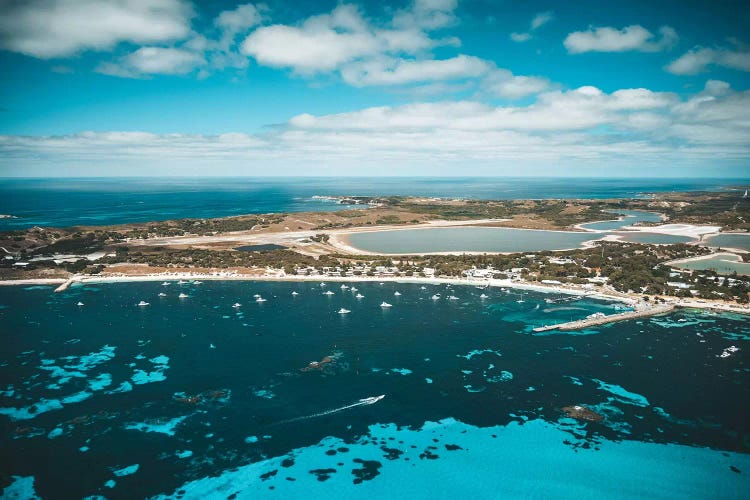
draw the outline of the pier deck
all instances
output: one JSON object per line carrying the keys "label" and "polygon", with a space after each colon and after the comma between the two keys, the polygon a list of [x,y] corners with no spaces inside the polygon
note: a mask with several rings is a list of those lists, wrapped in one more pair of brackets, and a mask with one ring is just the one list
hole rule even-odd
{"label": "pier deck", "polygon": [[637,310],[597,317],[550,325],[541,326],[533,329],[533,332],[542,332],[554,330],[571,331],[583,329],[588,327],[601,325],[619,321],[627,320],[656,315],[666,313],[671,311],[675,308],[675,304],[661,304],[663,305],[654,306]]}

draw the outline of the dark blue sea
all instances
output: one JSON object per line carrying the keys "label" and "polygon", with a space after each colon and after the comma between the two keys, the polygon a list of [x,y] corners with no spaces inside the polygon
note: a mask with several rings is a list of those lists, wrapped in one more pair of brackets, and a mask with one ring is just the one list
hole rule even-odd
{"label": "dark blue sea", "polygon": [[371,195],[376,196],[399,195],[493,199],[633,198],[661,192],[697,190],[721,190],[731,186],[748,186],[750,180],[700,179],[515,178],[336,178],[315,177],[310,178],[149,178],[39,179],[0,179],[0,214],[18,217],[0,219],[0,230],[20,229],[36,226],[68,227],[78,225],[103,225],[185,218],[206,218],[258,213],[335,210],[349,207],[330,201],[312,199],[313,196]]}
{"label": "dark blue sea", "polygon": [[[5,286],[0,288],[0,485],[4,498],[144,498],[404,498],[578,498],[748,498],[750,483],[750,327],[747,317],[685,310],[659,317],[623,322],[573,333],[535,334],[532,327],[616,310],[617,304],[589,298],[549,304],[542,293],[431,284],[351,283],[364,298],[339,284],[207,281],[201,284],[156,282],[78,285],[56,295],[48,286]],[[599,423],[569,419],[561,408],[583,404],[605,417]]]}

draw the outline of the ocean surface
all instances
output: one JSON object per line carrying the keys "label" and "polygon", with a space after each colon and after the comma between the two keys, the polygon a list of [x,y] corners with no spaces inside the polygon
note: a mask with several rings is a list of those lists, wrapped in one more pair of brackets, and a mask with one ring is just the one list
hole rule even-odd
{"label": "ocean surface", "polygon": [[[111,498],[383,498],[747,498],[750,487],[750,325],[746,317],[687,311],[568,333],[533,334],[532,327],[615,311],[619,305],[590,298],[551,303],[543,299],[563,296],[469,286],[351,283],[364,298],[338,283],[207,282],[163,285],[159,282],[78,285],[56,295],[46,286],[0,286],[0,489],[7,498],[78,498],[96,494]],[[605,417],[600,423],[584,423],[565,417],[562,407],[584,404]]]}
{"label": "ocean surface", "polygon": [[0,230],[20,229],[36,226],[65,227],[79,225],[103,225],[185,218],[208,218],[254,213],[317,211],[350,208],[328,200],[313,199],[312,196],[340,196],[351,195],[374,196],[401,195],[487,199],[507,199],[626,198],[642,197],[650,193],[697,190],[721,190],[731,186],[748,186],[748,179],[693,179],[519,178],[317,178],[170,178],[0,179],[0,214],[18,217],[0,219]]}

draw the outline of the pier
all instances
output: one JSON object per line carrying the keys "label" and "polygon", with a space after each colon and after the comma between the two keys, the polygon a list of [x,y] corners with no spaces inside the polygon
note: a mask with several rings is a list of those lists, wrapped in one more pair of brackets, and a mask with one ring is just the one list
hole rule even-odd
{"label": "pier", "polygon": [[62,292],[68,289],[73,282],[77,281],[77,277],[72,277],[57,287],[54,291],[55,293]]}
{"label": "pier", "polygon": [[619,321],[623,321],[667,313],[673,310],[676,306],[673,304],[661,304],[661,305],[644,308],[637,310],[614,314],[589,318],[551,325],[546,325],[532,329],[535,333],[554,330],[567,331],[572,331]]}

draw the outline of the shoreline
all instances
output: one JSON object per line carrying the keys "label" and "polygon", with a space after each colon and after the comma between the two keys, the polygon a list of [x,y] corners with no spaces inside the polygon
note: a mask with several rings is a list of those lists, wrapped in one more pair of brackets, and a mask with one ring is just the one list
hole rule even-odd
{"label": "shoreline", "polygon": [[[161,273],[156,274],[121,276],[75,276],[68,279],[48,279],[0,280],[0,286],[27,285],[51,285],[101,283],[118,283],[184,280],[231,281],[304,282],[366,282],[462,285],[480,287],[507,288],[533,291],[543,293],[553,293],[588,297],[626,304],[634,307],[646,303],[641,296],[608,290],[585,290],[580,288],[534,283],[519,282],[506,279],[454,278],[402,277],[309,276],[216,274],[186,273]],[[750,315],[750,305],[740,305],[703,299],[666,297],[666,303],[671,304],[678,308],[689,308]]]}

